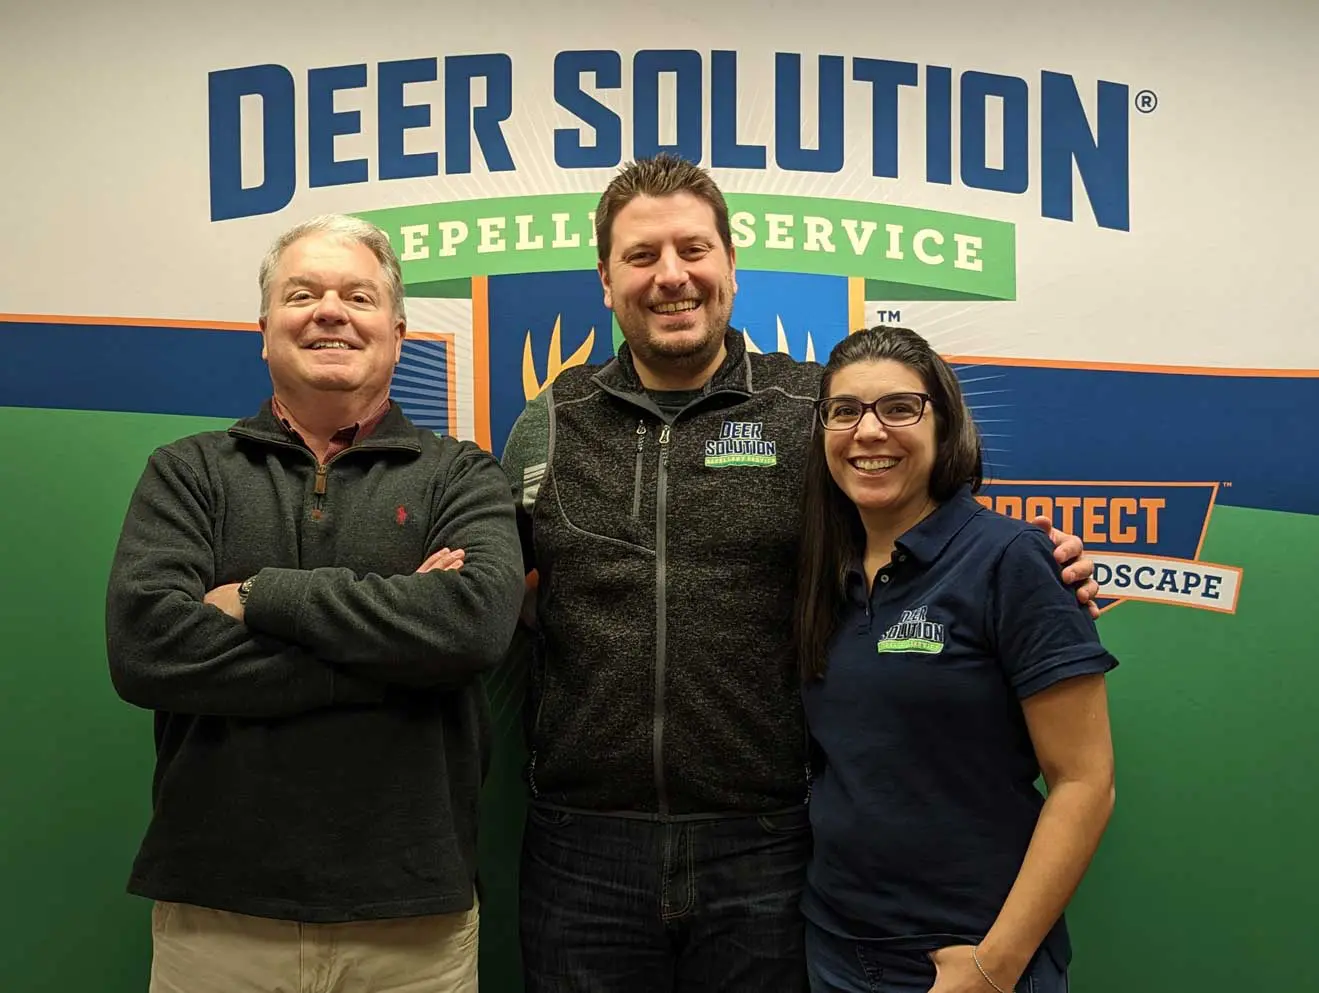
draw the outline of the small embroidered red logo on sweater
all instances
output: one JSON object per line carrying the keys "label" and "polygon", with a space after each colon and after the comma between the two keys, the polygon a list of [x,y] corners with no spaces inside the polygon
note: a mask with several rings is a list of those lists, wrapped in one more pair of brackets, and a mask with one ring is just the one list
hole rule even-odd
{"label": "small embroidered red logo on sweater", "polygon": [[403,526],[406,522],[408,518],[408,514],[406,508],[402,505],[397,506],[396,513],[395,512],[396,521],[399,526]]}

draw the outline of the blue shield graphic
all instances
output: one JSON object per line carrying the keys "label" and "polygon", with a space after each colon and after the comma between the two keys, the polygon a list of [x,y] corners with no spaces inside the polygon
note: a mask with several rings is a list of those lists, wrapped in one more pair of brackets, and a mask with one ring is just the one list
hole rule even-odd
{"label": "blue shield graphic", "polygon": [[604,305],[600,279],[594,270],[491,276],[488,281],[490,391],[489,400],[492,451],[499,457],[512,425],[524,407],[563,368],[574,365],[605,362],[613,355],[612,314]]}

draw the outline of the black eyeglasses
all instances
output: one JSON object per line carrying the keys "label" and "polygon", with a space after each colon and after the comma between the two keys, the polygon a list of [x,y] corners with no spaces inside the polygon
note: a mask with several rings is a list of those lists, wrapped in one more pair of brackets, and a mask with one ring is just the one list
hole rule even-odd
{"label": "black eyeglasses", "polygon": [[920,421],[927,406],[933,399],[929,394],[912,392],[887,394],[867,403],[853,396],[837,396],[821,398],[815,404],[821,425],[827,430],[846,430],[857,427],[867,410],[873,411],[880,423],[887,427],[902,427],[914,425]]}

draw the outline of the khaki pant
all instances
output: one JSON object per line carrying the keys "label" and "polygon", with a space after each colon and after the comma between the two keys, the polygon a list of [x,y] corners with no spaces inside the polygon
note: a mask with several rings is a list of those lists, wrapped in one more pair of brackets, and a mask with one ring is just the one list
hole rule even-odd
{"label": "khaki pant", "polygon": [[149,993],[477,993],[478,908],[453,914],[334,924],[309,924],[254,917],[178,903],[156,902],[152,912],[153,957]]}

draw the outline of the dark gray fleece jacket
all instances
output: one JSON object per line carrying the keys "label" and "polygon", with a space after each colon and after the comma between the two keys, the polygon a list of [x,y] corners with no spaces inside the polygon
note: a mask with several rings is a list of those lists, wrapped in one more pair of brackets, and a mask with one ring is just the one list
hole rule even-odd
{"label": "dark gray fleece jacket", "polygon": [[[488,712],[479,674],[498,663],[512,638],[523,588],[523,569],[507,481],[494,457],[474,446],[415,427],[395,404],[371,434],[322,464],[272,416],[268,401],[257,415],[228,429],[187,437],[154,451],[132,497],[110,574],[107,601],[107,650],[113,683],[124,700],[155,712],[156,766],[150,823],[131,874],[130,893],[266,917],[325,922],[451,912],[471,907],[475,877],[478,794],[488,759]],[[201,601],[208,589],[256,576],[243,624]],[[416,574],[427,556],[445,546],[467,550],[461,570]]]}
{"label": "dark gray fleece jacket", "polygon": [[525,560],[539,572],[536,657],[530,682],[528,779],[535,798],[568,807],[666,817],[766,812],[806,802],[809,781],[806,739],[791,638],[791,615],[800,523],[799,497],[821,369],[783,355],[747,354],[741,334],[727,333],[727,359],[701,393],[669,423],[642,387],[626,347],[606,366],[568,368],[523,411],[502,456],[519,508]]}

